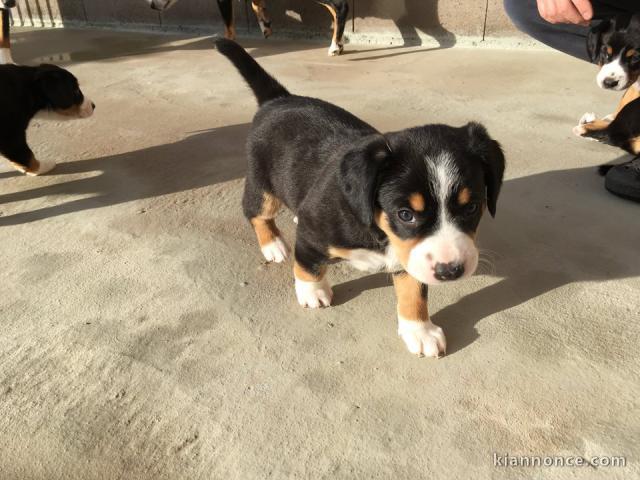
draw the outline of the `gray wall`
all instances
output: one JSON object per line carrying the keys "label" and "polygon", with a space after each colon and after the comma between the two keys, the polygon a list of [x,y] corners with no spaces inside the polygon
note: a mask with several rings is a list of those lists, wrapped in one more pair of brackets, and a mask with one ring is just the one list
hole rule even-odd
{"label": "gray wall", "polygon": [[[356,32],[354,37],[380,36],[399,37],[406,43],[418,43],[417,38],[424,34],[435,36],[442,41],[453,41],[454,36],[492,37],[519,36],[504,14],[501,0],[350,0],[351,14],[346,33]],[[218,31],[221,27],[221,21],[215,0],[182,0],[171,9],[162,14],[152,11],[143,0],[18,0],[18,7],[12,10],[14,23],[18,25],[85,24],[110,26],[163,28],[180,29],[198,28],[207,31]],[[311,0],[268,0],[268,7],[274,23],[275,34],[282,32],[298,35],[330,35],[331,18],[325,8]],[[242,35],[248,23],[253,33],[258,33],[258,27],[249,7],[250,18],[247,23],[245,0],[234,0],[238,30]]]}

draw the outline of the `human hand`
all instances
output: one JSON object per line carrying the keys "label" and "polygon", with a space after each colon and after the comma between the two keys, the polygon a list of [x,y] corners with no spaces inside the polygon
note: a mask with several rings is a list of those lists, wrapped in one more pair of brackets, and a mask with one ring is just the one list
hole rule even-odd
{"label": "human hand", "polygon": [[537,0],[537,4],[540,15],[547,21],[553,24],[560,23],[565,23],[583,25],[588,25],[593,16],[593,8],[590,0]]}

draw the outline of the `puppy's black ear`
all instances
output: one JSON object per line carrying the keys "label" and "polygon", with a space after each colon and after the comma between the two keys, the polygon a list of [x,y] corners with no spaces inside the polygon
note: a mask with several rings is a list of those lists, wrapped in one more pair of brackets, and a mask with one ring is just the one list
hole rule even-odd
{"label": "puppy's black ear", "polygon": [[341,161],[339,169],[339,185],[350,207],[359,220],[366,226],[373,225],[377,190],[379,185],[379,177],[381,169],[389,162],[392,154],[385,138],[378,133],[364,138],[345,154]]}
{"label": "puppy's black ear", "polygon": [[481,159],[486,188],[487,200],[487,207],[492,217],[495,217],[496,211],[497,201],[503,180],[505,165],[505,158],[499,143],[491,138],[483,125],[471,121],[466,127],[469,138],[468,148],[471,154],[476,156]]}
{"label": "puppy's black ear", "polygon": [[38,88],[47,103],[48,107],[58,108],[63,107],[70,107],[73,102],[73,91],[69,91],[69,88],[65,88],[65,72],[57,66],[45,64],[41,64],[37,69],[35,77],[35,81]]}
{"label": "puppy's black ear", "polygon": [[591,63],[597,63],[600,56],[602,45],[602,34],[612,26],[612,22],[609,18],[600,22],[596,25],[590,28],[587,36],[587,40],[586,44],[588,56]]}

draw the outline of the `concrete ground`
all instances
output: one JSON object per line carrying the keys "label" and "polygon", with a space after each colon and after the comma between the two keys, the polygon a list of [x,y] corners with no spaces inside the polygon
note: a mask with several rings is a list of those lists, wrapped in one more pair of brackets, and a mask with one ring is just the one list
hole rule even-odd
{"label": "concrete ground", "polygon": [[[640,479],[639,437],[640,206],[608,195],[594,167],[620,158],[619,150],[572,137],[571,128],[585,111],[609,114],[619,98],[596,88],[593,67],[552,52],[511,51],[347,48],[347,56],[326,58],[325,45],[253,40],[245,43],[262,64],[294,92],[319,97],[343,106],[384,131],[432,122],[460,125],[471,119],[483,122],[504,147],[509,165],[496,219],[484,218],[479,236],[485,262],[471,280],[430,289],[430,308],[434,322],[444,327],[449,343],[448,355],[439,361],[412,357],[396,334],[394,293],[387,274],[365,275],[340,264],[330,269],[337,305],[320,311],[304,311],[295,303],[290,265],[265,265],[239,207],[246,165],[242,148],[256,104],[232,67],[212,49],[210,39],[97,31],[41,30],[17,32],[13,56],[21,63],[52,61],[69,67],[98,106],[90,120],[64,123],[34,122],[28,134],[36,156],[59,161],[53,174],[33,179],[13,172],[7,162],[0,163],[0,473],[2,480],[349,478]],[[507,468],[494,465],[494,455],[626,456],[626,467]],[[289,241],[293,239],[292,215],[284,213],[279,222]]]}

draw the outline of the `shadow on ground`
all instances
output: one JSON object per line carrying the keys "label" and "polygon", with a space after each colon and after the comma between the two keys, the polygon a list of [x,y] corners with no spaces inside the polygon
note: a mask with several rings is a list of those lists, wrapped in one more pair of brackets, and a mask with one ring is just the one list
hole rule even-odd
{"label": "shadow on ground", "polygon": [[[481,251],[487,252],[492,264],[490,275],[500,278],[496,283],[464,297],[432,315],[432,321],[444,328],[448,339],[448,355],[461,350],[478,338],[476,326],[484,318],[510,309],[556,289],[575,282],[599,282],[640,276],[640,264],[635,256],[630,258],[630,252],[637,251],[637,231],[638,205],[618,198],[605,191],[603,178],[598,176],[594,167],[546,172],[505,181],[496,219],[485,217],[480,229],[479,240]],[[390,274],[378,273],[353,280],[334,286],[336,304],[345,303],[368,290],[390,287],[392,283]],[[593,211],[602,211],[603,203],[609,208],[611,215],[594,217]],[[630,158],[623,156],[611,163],[619,163]],[[480,267],[480,273],[487,268]]]}
{"label": "shadow on ground", "polygon": [[[243,147],[250,124],[240,124],[193,133],[182,141],[98,159],[66,162],[59,165],[50,174],[62,178],[68,175],[85,174],[97,172],[94,176],[72,180],[25,191],[0,195],[0,204],[26,201],[44,196],[91,195],[91,197],[75,200],[57,205],[7,216],[0,218],[0,226],[23,224],[61,215],[189,190],[245,177],[246,163]],[[20,174],[12,172],[0,175],[0,181],[4,177]]]}
{"label": "shadow on ground", "polygon": [[[450,354],[462,349],[477,339],[476,324],[488,316],[507,310],[560,287],[575,282],[614,280],[640,275],[640,267],[637,261],[630,261],[629,252],[637,252],[637,205],[614,197],[604,190],[602,179],[593,167],[544,172],[509,180],[504,184],[496,219],[484,218],[479,235],[482,249],[490,253],[498,282],[469,295],[433,314],[434,322],[444,327],[449,337]],[[195,133],[181,141],[109,157],[63,163],[53,172],[57,177],[94,172],[98,175],[0,196],[0,203],[23,202],[44,196],[87,195],[91,197],[2,217],[0,226],[23,224],[43,219],[202,187],[244,177],[246,170],[243,146],[249,127],[247,123]],[[334,286],[336,304],[346,303],[364,291],[391,286],[389,274],[379,273]],[[612,215],[593,218],[593,211],[601,211],[604,204]],[[0,174],[0,180],[18,173]]]}

